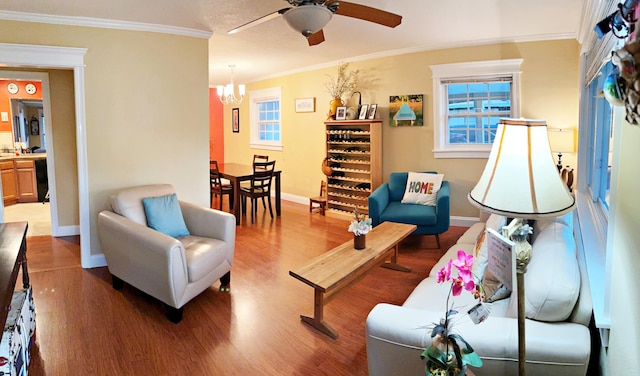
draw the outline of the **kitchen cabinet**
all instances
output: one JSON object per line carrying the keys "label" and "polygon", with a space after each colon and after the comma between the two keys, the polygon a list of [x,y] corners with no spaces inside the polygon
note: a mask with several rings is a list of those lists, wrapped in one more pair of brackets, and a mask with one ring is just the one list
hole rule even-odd
{"label": "kitchen cabinet", "polygon": [[4,206],[12,205],[18,202],[18,189],[16,175],[13,160],[4,160],[0,162],[0,171],[2,183],[2,187],[3,197]]}
{"label": "kitchen cabinet", "polygon": [[18,185],[18,202],[23,203],[34,202],[38,201],[38,197],[34,162],[31,158],[26,160],[15,160],[15,172]]}

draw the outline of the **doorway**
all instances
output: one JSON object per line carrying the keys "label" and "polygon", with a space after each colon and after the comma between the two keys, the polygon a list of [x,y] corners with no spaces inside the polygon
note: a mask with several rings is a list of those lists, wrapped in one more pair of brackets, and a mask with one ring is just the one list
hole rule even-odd
{"label": "doorway", "polygon": [[[53,132],[45,131],[49,126],[46,120],[51,118],[50,94],[49,85],[49,74],[42,72],[20,71],[0,71],[0,79],[16,82],[28,81],[41,84],[42,99],[37,100],[33,99],[15,98],[11,100],[11,118],[14,124],[11,134],[11,141],[25,148],[34,146],[53,145]],[[64,236],[58,224],[58,205],[55,187],[55,160],[53,148],[41,149],[46,157],[46,165],[47,187],[51,187],[48,191],[48,202],[44,211],[41,207],[32,208],[31,213],[22,215],[20,205],[5,211],[4,202],[0,201],[0,214],[3,221],[25,220],[38,218],[39,228],[48,226],[48,231],[38,230],[42,232],[47,232],[55,236]],[[31,132],[29,124],[31,116],[38,120],[38,132]],[[42,223],[46,217],[45,209],[49,209],[48,220],[45,224]]]}
{"label": "doorway", "polygon": [[[5,201],[4,216],[4,222],[26,221],[29,223],[27,237],[36,236],[52,235],[51,220],[51,209],[49,201],[48,178],[46,151],[46,131],[49,126],[44,114],[43,99],[27,99],[20,97],[10,99],[10,108],[8,119],[13,121],[12,132],[12,142],[20,144],[24,158],[33,159],[33,180],[27,180],[29,185],[35,182],[36,194],[27,199],[21,198],[18,203],[7,206]],[[0,72],[0,80],[5,79]],[[32,84],[36,81],[25,81]],[[24,183],[19,178],[18,183]],[[21,81],[10,81],[15,83]],[[41,83],[37,82],[40,88]]]}

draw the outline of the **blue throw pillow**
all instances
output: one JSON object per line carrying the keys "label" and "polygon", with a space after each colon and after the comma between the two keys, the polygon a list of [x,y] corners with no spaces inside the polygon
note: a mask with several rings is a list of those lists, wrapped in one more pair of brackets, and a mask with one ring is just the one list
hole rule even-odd
{"label": "blue throw pillow", "polygon": [[185,223],[178,201],[176,193],[170,195],[164,196],[143,198],[142,200],[148,225],[149,227],[154,229],[167,235],[175,238],[190,235]]}

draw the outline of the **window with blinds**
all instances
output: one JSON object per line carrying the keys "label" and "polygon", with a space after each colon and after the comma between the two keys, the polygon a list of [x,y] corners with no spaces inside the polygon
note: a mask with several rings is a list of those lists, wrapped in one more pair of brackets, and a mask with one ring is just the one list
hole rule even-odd
{"label": "window with blinds", "polygon": [[516,118],[520,116],[520,67],[522,59],[499,60],[435,65],[430,66],[433,73],[433,90],[434,154],[435,158],[487,158],[494,140],[500,118],[511,117]]}
{"label": "window with blinds", "polygon": [[446,111],[446,143],[451,144],[492,144],[496,133],[499,118],[511,117],[511,99],[512,77],[497,77],[492,79],[476,80],[446,80],[442,81],[447,102]]}

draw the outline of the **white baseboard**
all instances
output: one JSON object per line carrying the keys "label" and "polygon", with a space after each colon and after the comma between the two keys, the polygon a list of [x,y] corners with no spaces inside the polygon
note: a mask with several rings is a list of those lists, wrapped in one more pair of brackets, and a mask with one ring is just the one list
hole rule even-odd
{"label": "white baseboard", "polygon": [[281,193],[281,199],[284,200],[293,202],[305,205],[309,205],[309,198],[307,197],[284,193],[285,192]]}
{"label": "white baseboard", "polygon": [[479,221],[479,217],[469,217],[451,216],[450,219],[450,225],[453,226],[470,227],[475,223]]}
{"label": "white baseboard", "polygon": [[73,225],[71,226],[58,226],[56,229],[52,228],[52,236],[55,237],[72,236],[76,235],[80,235],[80,229],[79,225]]}
{"label": "white baseboard", "polygon": [[107,266],[106,259],[104,255],[105,254],[98,254],[94,255],[91,255],[90,259],[87,264],[83,263],[81,268],[86,268],[84,269],[91,268],[102,267]]}

